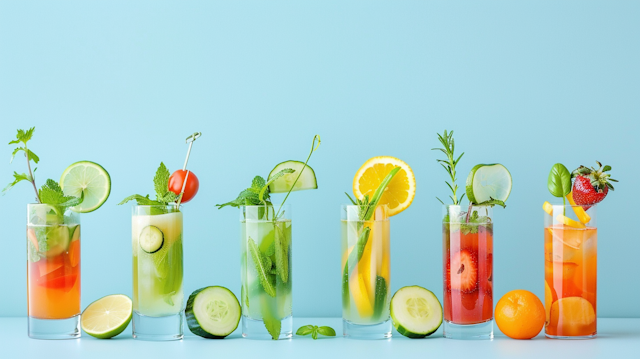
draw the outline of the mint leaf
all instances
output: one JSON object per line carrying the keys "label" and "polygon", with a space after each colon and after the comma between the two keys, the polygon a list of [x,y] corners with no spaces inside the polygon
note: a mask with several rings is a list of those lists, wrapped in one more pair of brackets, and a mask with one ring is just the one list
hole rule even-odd
{"label": "mint leaf", "polygon": [[296,335],[297,335],[303,336],[311,334],[317,327],[318,326],[310,325],[306,325],[301,327],[296,331]]}
{"label": "mint leaf", "polygon": [[255,192],[258,193],[265,185],[265,179],[260,176],[255,176],[252,182],[251,188],[257,191]]}
{"label": "mint leaf", "polygon": [[25,180],[27,181],[31,181],[31,179],[28,175],[24,173],[20,174],[14,171],[14,181],[7,185],[3,190],[3,194],[10,189],[15,185],[20,182]]}
{"label": "mint leaf", "polygon": [[[220,209],[226,206],[238,207],[245,205],[259,205],[263,203],[260,199],[259,194],[260,189],[253,188],[253,184],[258,183],[264,183],[264,179],[260,176],[256,176],[252,183],[252,187],[246,189],[241,192],[235,200],[222,204],[215,204]],[[269,198],[268,193],[264,200],[268,200]]]}
{"label": "mint leaf", "polygon": [[156,194],[156,198],[158,202],[169,203],[163,200],[168,191],[169,193],[168,186],[169,178],[171,174],[162,161],[159,167],[156,172],[154,179],[154,187]]}
{"label": "mint leaf", "polygon": [[274,239],[275,250],[276,268],[281,279],[286,284],[288,280],[289,267],[288,258],[288,240],[286,237],[284,229],[280,227],[284,227],[285,223],[279,222],[281,223],[275,223],[275,241]]}
{"label": "mint leaf", "polygon": [[264,290],[269,296],[274,297],[276,296],[275,288],[269,277],[268,271],[271,267],[267,268],[265,261],[265,259],[261,253],[258,246],[254,240],[250,236],[248,239],[248,247],[252,259],[255,264],[260,283],[262,284]]}
{"label": "mint leaf", "polygon": [[132,200],[136,200],[138,205],[163,205],[163,203],[149,199],[149,195],[144,196],[137,194],[126,197],[117,205],[122,205]]}
{"label": "mint leaf", "polygon": [[47,179],[46,183],[41,188],[39,192],[39,196],[41,203],[57,206],[61,209],[62,214],[67,207],[75,206],[83,202],[84,194],[81,194],[81,197],[69,196],[64,195],[63,191],[57,182],[51,179]]}
{"label": "mint leaf", "polygon": [[273,340],[278,340],[281,330],[281,321],[270,316],[263,316],[263,320],[266,328],[272,337]]}
{"label": "mint leaf", "polygon": [[334,329],[330,327],[326,326],[322,326],[317,329],[317,331],[318,333],[325,336],[336,336],[336,333]]}
{"label": "mint leaf", "polygon": [[30,150],[25,147],[19,147],[15,148],[12,154],[10,161],[10,163],[12,163],[16,154],[20,151],[26,152],[25,153],[25,155],[28,155],[29,160],[33,160],[36,165],[39,161],[39,157],[34,153]]}
{"label": "mint leaf", "polygon": [[477,205],[492,205],[490,206],[498,205],[503,207],[504,209],[506,206],[505,202],[497,199],[494,199],[490,197],[490,200],[485,201]]}
{"label": "mint leaf", "polygon": [[266,251],[263,252],[265,256],[269,257],[274,255],[275,253],[275,241],[274,241],[267,247]]}
{"label": "mint leaf", "polygon": [[16,136],[16,140],[9,142],[9,145],[14,144],[20,143],[21,142],[25,144],[31,139],[35,129],[35,127],[33,127],[26,131],[19,129],[18,128]]}

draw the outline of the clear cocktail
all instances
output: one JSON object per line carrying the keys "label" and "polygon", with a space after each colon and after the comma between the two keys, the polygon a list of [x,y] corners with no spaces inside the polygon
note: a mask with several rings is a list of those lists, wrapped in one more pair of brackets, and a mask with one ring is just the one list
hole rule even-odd
{"label": "clear cocktail", "polygon": [[345,204],[342,208],[341,230],[342,234],[342,279],[343,327],[345,336],[367,338],[387,338],[391,336],[391,325],[389,312],[390,290],[390,225],[387,206],[378,206],[371,220],[360,220],[363,207]]}

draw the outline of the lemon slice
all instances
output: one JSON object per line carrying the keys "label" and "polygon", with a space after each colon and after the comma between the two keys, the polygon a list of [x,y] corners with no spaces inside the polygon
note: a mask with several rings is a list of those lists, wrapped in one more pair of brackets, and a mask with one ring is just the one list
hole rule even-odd
{"label": "lemon slice", "polygon": [[401,167],[401,169],[390,182],[383,194],[378,205],[387,205],[389,210],[388,215],[392,216],[396,215],[409,207],[415,196],[416,184],[414,174],[410,166],[406,163],[398,158],[387,156],[374,157],[365,162],[357,172],[353,181],[353,192],[356,198],[360,199],[367,195],[371,198],[378,187],[390,171],[397,167]]}
{"label": "lemon slice", "polygon": [[132,317],[132,302],[130,298],[124,295],[118,294],[107,296],[97,300],[89,305],[82,314],[81,319],[81,327],[87,334],[100,339],[106,339],[111,338],[123,332],[128,325]]}

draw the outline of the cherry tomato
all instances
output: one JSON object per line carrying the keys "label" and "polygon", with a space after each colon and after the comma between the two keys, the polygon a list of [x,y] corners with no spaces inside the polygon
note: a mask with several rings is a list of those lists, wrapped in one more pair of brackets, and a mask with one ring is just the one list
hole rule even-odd
{"label": "cherry tomato", "polygon": [[170,191],[178,195],[181,193],[184,180],[187,172],[189,172],[184,192],[181,203],[185,203],[190,201],[197,193],[199,188],[199,181],[197,177],[193,172],[184,170],[176,170],[170,177],[168,186]]}

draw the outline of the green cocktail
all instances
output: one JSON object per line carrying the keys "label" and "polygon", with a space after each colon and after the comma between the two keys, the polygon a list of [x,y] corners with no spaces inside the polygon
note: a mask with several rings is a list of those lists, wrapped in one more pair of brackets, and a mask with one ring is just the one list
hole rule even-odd
{"label": "green cocktail", "polygon": [[174,206],[135,206],[133,210],[132,225],[133,281],[133,310],[140,315],[155,317],[171,316],[182,312],[183,306],[183,294],[182,283],[183,279],[182,212],[176,210]]}
{"label": "green cocktail", "polygon": [[290,338],[292,334],[292,292],[291,259],[292,227],[290,205],[284,206],[282,213],[278,218],[274,218],[274,207],[270,205],[258,206],[241,206],[241,272],[242,290],[243,336],[247,337],[282,338]]}
{"label": "green cocktail", "polygon": [[183,281],[183,217],[179,207],[175,205],[138,205],[133,207],[132,224],[133,284],[133,337],[137,339],[150,340],[168,340],[183,339],[184,298],[182,285]]}

